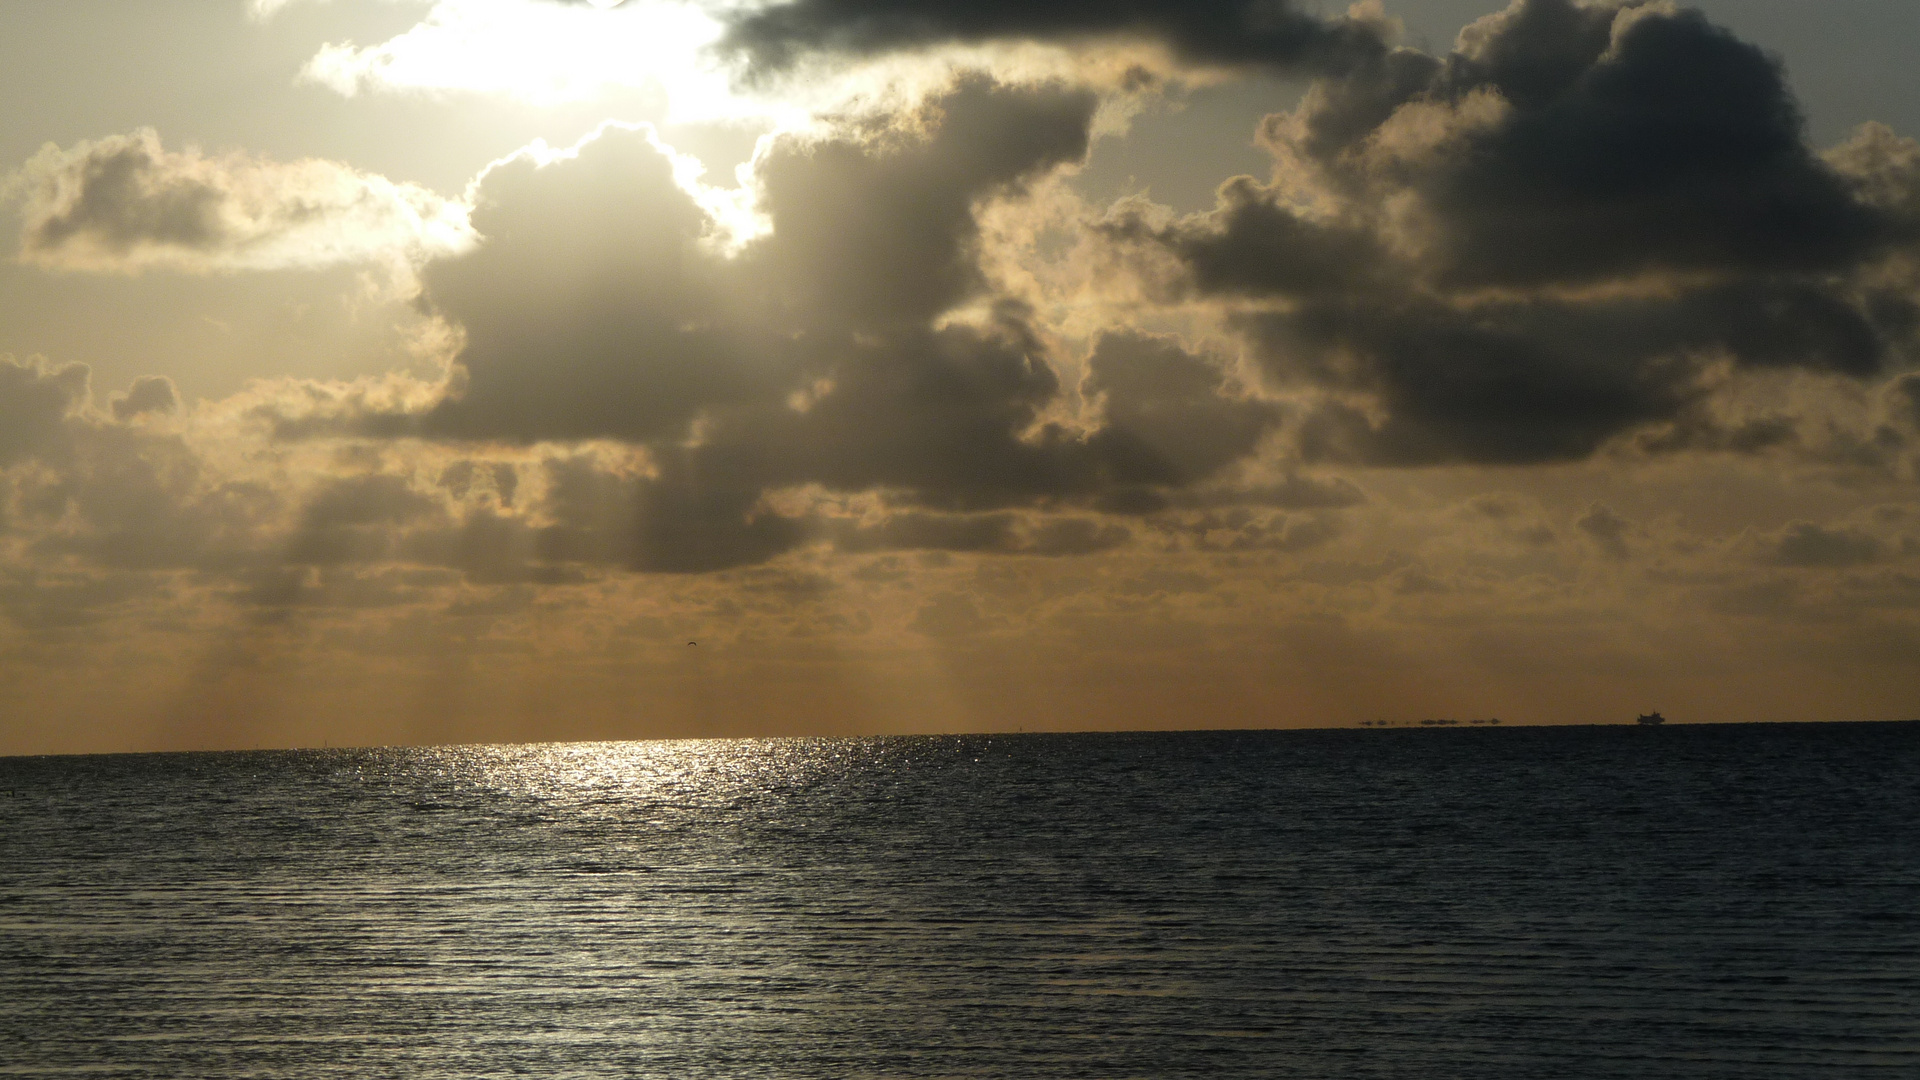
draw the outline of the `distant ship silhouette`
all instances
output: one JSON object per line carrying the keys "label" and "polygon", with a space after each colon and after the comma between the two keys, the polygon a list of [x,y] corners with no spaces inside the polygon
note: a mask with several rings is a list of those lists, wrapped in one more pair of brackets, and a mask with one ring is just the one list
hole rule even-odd
{"label": "distant ship silhouette", "polygon": [[1657,711],[1651,713],[1639,715],[1637,719],[1638,724],[1651,726],[1660,725],[1666,722],[1664,717]]}

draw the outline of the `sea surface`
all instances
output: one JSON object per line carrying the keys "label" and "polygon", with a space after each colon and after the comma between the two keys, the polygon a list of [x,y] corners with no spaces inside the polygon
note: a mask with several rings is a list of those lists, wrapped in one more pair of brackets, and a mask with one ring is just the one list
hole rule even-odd
{"label": "sea surface", "polygon": [[0,1075],[160,1078],[1009,1078],[1920,1078],[1920,723],[1053,735],[589,744],[0,759]]}

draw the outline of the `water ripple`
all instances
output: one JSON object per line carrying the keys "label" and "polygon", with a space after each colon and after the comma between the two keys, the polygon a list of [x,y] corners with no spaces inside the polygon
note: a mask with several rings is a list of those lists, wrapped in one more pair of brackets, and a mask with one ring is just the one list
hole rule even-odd
{"label": "water ripple", "polygon": [[55,1077],[823,1077],[1775,1078],[1920,1076],[1920,726],[1772,727],[1167,734],[704,742],[0,760],[0,1074]]}

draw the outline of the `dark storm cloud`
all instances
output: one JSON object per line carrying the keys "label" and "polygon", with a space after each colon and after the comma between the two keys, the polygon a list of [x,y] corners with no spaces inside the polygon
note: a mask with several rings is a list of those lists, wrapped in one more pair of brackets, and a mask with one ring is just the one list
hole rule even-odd
{"label": "dark storm cloud", "polygon": [[[1238,321],[1275,377],[1283,381],[1371,395],[1386,413],[1370,419],[1354,408],[1329,405],[1308,418],[1302,430],[1308,457],[1413,464],[1449,461],[1524,463],[1584,457],[1616,434],[1642,424],[1682,421],[1705,394],[1698,357],[1728,355],[1750,368],[1793,367],[1865,377],[1880,371],[1887,349],[1866,314],[1839,295],[1800,283],[1758,280],[1692,290],[1675,297],[1581,301],[1550,299],[1485,302],[1468,307],[1402,294],[1303,300],[1287,311],[1245,316]],[[1726,449],[1762,449],[1781,441],[1757,429],[1741,440],[1723,441]]]}
{"label": "dark storm cloud", "polygon": [[[622,474],[587,459],[551,469],[532,549],[542,562],[692,573],[758,562],[828,533],[861,550],[922,547],[1039,554],[1093,551],[1125,540],[1127,529],[1080,518],[996,525],[993,512],[1022,507],[1161,506],[1165,493],[1211,479],[1249,453],[1278,416],[1270,405],[1237,397],[1220,369],[1168,340],[1113,334],[1097,344],[1083,391],[1103,403],[1106,425],[1089,434],[1046,419],[1064,391],[1047,344],[1023,303],[994,294],[980,264],[979,204],[1020,197],[1034,180],[1086,156],[1096,97],[1057,85],[1014,87],[967,75],[911,113],[848,123],[829,137],[782,137],[758,159],[762,211],[773,229],[730,257],[716,251],[713,220],[674,181],[670,161],[644,131],[610,126],[568,158],[541,167],[524,158],[493,168],[480,183],[472,222],[484,241],[472,252],[432,263],[423,270],[423,304],[460,326],[466,342],[446,395],[424,413],[362,410],[347,420],[274,416],[281,438],[333,433],[510,442],[611,439],[646,448],[647,470]],[[836,492],[881,492],[895,514],[939,513],[849,533],[769,504],[769,492],[812,485]],[[497,575],[524,556],[481,559]],[[933,521],[969,522],[944,539]],[[344,552],[364,536],[335,530]],[[495,549],[524,543],[501,535]]]}
{"label": "dark storm cloud", "polygon": [[[1010,393],[1014,406],[1052,391],[1015,372],[1011,386],[995,387],[997,354],[1033,344],[1017,326],[1010,345],[997,325],[985,335],[929,328],[930,319],[984,290],[976,255],[975,201],[1017,192],[1025,181],[1085,154],[1095,100],[1087,93],[1052,87],[1013,91],[973,77],[925,107],[905,130],[881,125],[828,140],[784,139],[759,166],[774,231],[736,259],[722,258],[701,242],[713,225],[693,199],[673,183],[670,162],[641,132],[612,128],[583,146],[575,159],[543,168],[520,158],[487,174],[472,221],[487,242],[469,255],[435,262],[423,273],[427,302],[465,330],[465,387],[425,418],[426,431],[450,436],[523,440],[607,437],[645,441],[679,435],[702,409],[778,402],[815,379],[833,377],[843,396],[912,393],[903,384],[949,358],[982,394]],[[924,408],[958,407],[923,393]]]}
{"label": "dark storm cloud", "polygon": [[917,503],[958,508],[989,508],[1085,490],[1095,482],[1094,463],[1078,439],[1054,427],[1028,434],[1061,387],[1022,311],[1012,308],[984,325],[954,325],[939,330],[907,329],[881,337],[850,335],[837,349],[830,390],[804,409],[756,410],[723,418],[714,441],[694,455],[706,468],[749,471],[772,483],[820,482],[837,489],[895,488],[905,491]]}
{"label": "dark storm cloud", "polygon": [[1088,362],[1088,372],[1081,388],[1086,397],[1102,402],[1105,424],[1092,440],[1106,458],[1113,478],[1120,483],[1183,487],[1211,477],[1226,466],[1248,455],[1268,428],[1278,420],[1278,410],[1266,401],[1230,399],[1222,371],[1187,352],[1174,341],[1136,333],[1111,333],[1100,337]]}
{"label": "dark storm cloud", "polygon": [[1102,37],[1141,39],[1163,44],[1187,61],[1203,64],[1336,71],[1385,52],[1381,27],[1359,18],[1322,19],[1289,0],[1064,0],[1041,3],[1000,0],[797,0],[743,11],[734,16],[721,48],[745,54],[756,70],[785,68],[807,53],[873,54],[956,43],[969,44],[1000,40],[1072,42]]}
{"label": "dark storm cloud", "polygon": [[1191,286],[1206,294],[1246,296],[1296,296],[1339,295],[1378,288],[1386,257],[1374,235],[1366,229],[1313,220],[1275,200],[1272,192],[1243,175],[1227,181],[1218,191],[1218,207],[1213,213],[1165,227],[1154,227],[1138,214],[1125,212],[1097,226],[1107,237],[1122,243],[1158,243],[1179,257],[1192,276]]}
{"label": "dark storm cloud", "polygon": [[1597,321],[1584,311],[1525,304],[1464,314],[1443,303],[1388,299],[1382,302],[1336,300],[1303,305],[1295,311],[1245,319],[1248,331],[1270,366],[1283,378],[1372,395],[1386,414],[1372,419],[1353,406],[1327,404],[1305,420],[1300,437],[1308,458],[1344,458],[1404,464],[1454,460],[1526,462],[1583,456],[1621,428],[1674,415],[1688,399],[1688,387],[1655,352],[1650,358],[1636,338],[1609,333],[1639,329],[1633,315]]}
{"label": "dark storm cloud", "polygon": [[1777,61],[1690,10],[1668,11],[1631,0],[1581,5],[1568,0],[1522,0],[1468,29],[1459,50],[1440,60],[1407,52],[1319,86],[1292,130],[1270,123],[1268,136],[1297,148],[1349,193],[1417,193],[1434,229],[1426,269],[1453,284],[1537,284],[1593,281],[1654,268],[1799,272],[1844,269],[1910,231],[1911,223],[1861,200],[1857,184],[1817,157],[1805,143],[1802,119]]}
{"label": "dark storm cloud", "polygon": [[1857,199],[1845,179],[1810,152],[1800,114],[1776,61],[1692,11],[1617,15],[1611,44],[1592,28],[1609,14],[1607,7],[1577,10],[1565,0],[1527,0],[1475,53],[1457,54],[1431,92],[1453,101],[1482,88],[1496,89],[1511,108],[1502,122],[1467,134],[1444,166],[1417,181],[1442,229],[1441,273],[1464,284],[1589,281],[1652,268],[1792,272],[1842,271],[1886,245],[1896,233],[1895,224]]}
{"label": "dark storm cloud", "polygon": [[1270,117],[1263,132],[1281,164],[1272,187],[1241,177],[1223,186],[1216,211],[1158,226],[1127,212],[1102,226],[1111,241],[1173,253],[1193,294],[1271,301],[1271,310],[1236,317],[1271,375],[1280,383],[1337,392],[1298,428],[1306,457],[1406,464],[1453,461],[1521,463],[1583,457],[1617,434],[1645,425],[1676,424],[1671,447],[1758,449],[1784,442],[1780,423],[1740,436],[1699,428],[1705,366],[1724,356],[1743,369],[1804,369],[1865,379],[1881,374],[1914,333],[1912,296],[1864,281],[1875,261],[1920,237],[1920,155],[1910,143],[1873,128],[1826,160],[1807,147],[1798,111],[1776,61],[1691,12],[1629,2],[1578,5],[1565,0],[1522,0],[1465,31],[1459,49],[1442,60],[1403,49],[1316,85],[1297,113]]}
{"label": "dark storm cloud", "polygon": [[977,261],[974,204],[986,198],[1018,194],[1028,182],[1058,167],[1085,158],[1097,99],[1091,92],[1054,85],[1021,89],[1001,87],[978,75],[962,77],[953,89],[922,107],[904,132],[880,120],[838,138],[819,141],[784,140],[757,170],[774,233],[747,253],[751,271],[782,304],[788,318],[837,326],[920,325],[986,288]]}

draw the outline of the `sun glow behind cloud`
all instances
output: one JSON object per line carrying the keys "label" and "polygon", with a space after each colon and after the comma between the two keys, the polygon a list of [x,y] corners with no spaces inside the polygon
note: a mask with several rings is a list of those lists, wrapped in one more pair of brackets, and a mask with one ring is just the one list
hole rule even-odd
{"label": "sun glow behind cloud", "polygon": [[566,5],[528,0],[439,0],[415,27],[381,44],[365,46],[344,42],[325,44],[306,66],[303,76],[348,96],[371,90],[498,95],[540,105],[590,100],[614,91],[661,95],[671,121],[694,122],[756,117],[765,109],[733,91],[727,74],[708,49],[723,32],[719,21],[695,5],[666,2],[627,3],[617,7]]}
{"label": "sun glow behind cloud", "polygon": [[[1018,41],[951,42],[909,52],[817,63],[802,59],[787,69],[746,80],[740,54],[719,48],[733,4],[630,0],[595,0],[591,5],[540,0],[436,0],[416,25],[383,43],[365,45],[347,41],[324,44],[306,64],[299,77],[349,97],[370,93],[487,96],[542,107],[618,101],[619,119],[638,119],[633,106],[662,124],[740,123],[770,132],[817,129],[826,117],[906,110],[945,87],[961,71],[988,71],[1011,83],[1064,80],[1116,89],[1136,82],[1148,70],[1176,84],[1204,85],[1219,77],[1206,69],[1181,70],[1161,45],[1120,38],[1069,50],[1053,43]],[[1118,133],[1137,106],[1130,93],[1119,93],[1103,114],[1102,133]],[[254,15],[264,19],[296,0],[269,0]]]}
{"label": "sun glow behind cloud", "polygon": [[681,151],[664,141],[651,123],[631,123],[607,120],[569,147],[557,148],[540,139],[486,165],[474,178],[466,195],[469,208],[492,171],[524,159],[542,169],[577,158],[582,150],[610,131],[638,132],[652,148],[669,160],[673,181],[711,220],[711,230],[703,241],[723,256],[737,254],[747,243],[772,231],[772,221],[758,203],[751,162],[741,164],[736,173],[737,187],[718,187],[707,182],[707,167],[698,157]]}

